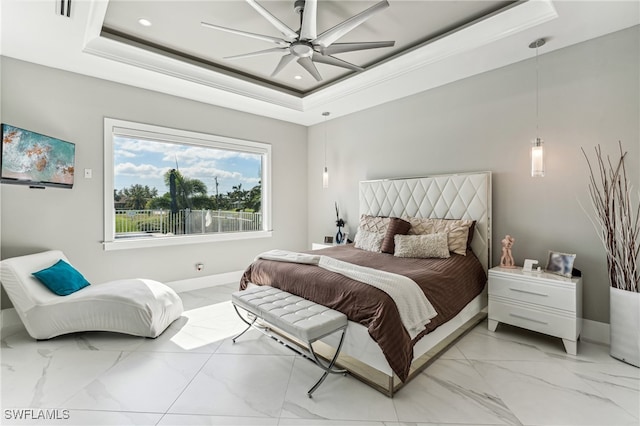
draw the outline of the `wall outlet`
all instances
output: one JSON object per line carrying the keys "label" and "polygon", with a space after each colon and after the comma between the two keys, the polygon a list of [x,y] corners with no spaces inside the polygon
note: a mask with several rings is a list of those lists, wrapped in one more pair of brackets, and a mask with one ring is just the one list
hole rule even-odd
{"label": "wall outlet", "polygon": [[202,271],[204,267],[205,266],[201,263],[198,263],[194,266],[196,266],[196,270],[198,271]]}

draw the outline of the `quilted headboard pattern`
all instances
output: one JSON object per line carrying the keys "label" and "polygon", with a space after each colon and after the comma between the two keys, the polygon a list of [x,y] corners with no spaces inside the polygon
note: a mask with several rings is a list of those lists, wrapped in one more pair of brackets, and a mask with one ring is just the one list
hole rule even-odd
{"label": "quilted headboard pattern", "polygon": [[491,172],[480,172],[405,179],[391,179],[360,182],[360,193],[359,197],[360,213],[374,216],[415,217],[451,219],[472,219],[476,221],[472,246],[473,251],[487,271],[491,261]]}

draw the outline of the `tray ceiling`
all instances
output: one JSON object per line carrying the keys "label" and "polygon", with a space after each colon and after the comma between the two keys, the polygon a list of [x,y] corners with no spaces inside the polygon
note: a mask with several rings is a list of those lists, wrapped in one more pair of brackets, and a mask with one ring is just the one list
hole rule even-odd
{"label": "tray ceiling", "polygon": [[[316,65],[324,80],[318,82],[294,61],[275,77],[269,77],[281,58],[280,53],[230,60],[225,57],[272,48],[275,44],[200,26],[201,21],[221,26],[281,38],[281,33],[244,1],[149,1],[111,0],[108,5],[101,31],[102,36],[206,68],[294,95],[303,96],[340,80],[347,79],[358,72],[323,64]],[[390,5],[344,36],[337,42],[358,42],[392,40],[396,42],[394,47],[336,54],[337,57],[368,69],[379,63],[398,56],[443,35],[454,31],[513,5],[515,1],[391,1]],[[318,34],[378,3],[378,1],[326,1],[318,1],[317,18]],[[294,0],[274,1],[262,0],[260,4],[292,29],[299,30],[301,17],[294,11]],[[142,17],[152,24],[144,27],[138,22]]]}
{"label": "tray ceiling", "polygon": [[[544,36],[548,41],[540,51],[542,64],[547,53],[591,39],[640,24],[640,3],[636,1],[577,1],[535,0],[514,2],[470,1],[390,0],[390,6],[337,42],[393,39],[397,41],[398,51],[370,51],[375,56],[356,58],[351,54],[340,55],[345,59],[365,66],[365,71],[325,77],[330,83],[320,87],[312,80],[290,81],[285,74],[279,75],[279,80],[267,81],[278,58],[264,58],[274,62],[250,65],[244,62],[229,64],[222,59],[225,55],[263,49],[252,41],[200,27],[200,21],[252,31],[277,32],[244,0],[227,1],[107,0],[72,1],[71,18],[58,15],[53,0],[0,0],[0,55],[236,110],[308,126],[323,122],[323,111],[330,111],[333,119],[531,58],[536,54],[527,45]],[[335,2],[322,0],[318,3],[320,32],[374,4],[377,0]],[[297,30],[292,1],[257,0],[269,11]],[[138,23],[139,18],[153,20],[151,28],[163,39],[143,39],[145,33]],[[306,78],[305,71],[292,62],[289,77],[298,73]],[[131,27],[139,33],[124,36],[127,27]],[[217,40],[221,37],[229,39],[230,45]],[[248,68],[234,71],[230,65]],[[188,14],[194,14],[191,22],[185,21]],[[144,8],[126,12],[128,7]]]}

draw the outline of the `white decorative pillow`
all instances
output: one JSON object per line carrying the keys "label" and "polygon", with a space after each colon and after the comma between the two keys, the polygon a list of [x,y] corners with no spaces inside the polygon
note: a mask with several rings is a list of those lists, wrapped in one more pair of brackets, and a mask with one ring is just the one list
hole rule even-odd
{"label": "white decorative pillow", "polygon": [[394,256],[399,257],[424,258],[450,258],[448,243],[448,238],[446,233],[434,233],[436,234],[418,235],[395,235],[394,239],[395,245],[395,249]]}
{"label": "white decorative pillow", "polygon": [[455,219],[418,218],[404,218],[411,223],[411,228],[407,235],[422,235],[440,233],[448,233],[448,243],[449,251],[462,255],[466,255],[470,229],[474,222],[473,220]]}
{"label": "white decorative pillow", "polygon": [[355,248],[359,248],[363,250],[380,253],[383,240],[384,240],[385,235],[384,233],[370,232],[359,228],[355,237],[354,244]]}

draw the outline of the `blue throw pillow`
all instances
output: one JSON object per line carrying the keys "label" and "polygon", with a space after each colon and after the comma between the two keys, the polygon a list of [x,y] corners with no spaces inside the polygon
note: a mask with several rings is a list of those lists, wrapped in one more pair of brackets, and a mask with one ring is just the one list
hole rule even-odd
{"label": "blue throw pillow", "polygon": [[85,279],[83,275],[74,268],[68,263],[61,259],[57,263],[50,267],[31,274],[40,281],[50,290],[57,295],[64,296],[71,294],[91,284]]}

